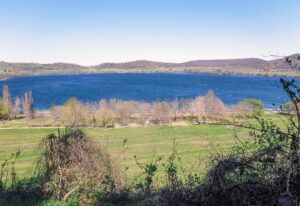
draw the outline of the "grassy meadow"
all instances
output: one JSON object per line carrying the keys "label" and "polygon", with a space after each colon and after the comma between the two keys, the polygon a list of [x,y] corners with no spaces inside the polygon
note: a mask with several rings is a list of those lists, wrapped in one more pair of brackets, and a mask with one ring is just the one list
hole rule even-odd
{"label": "grassy meadow", "polygon": [[[199,174],[205,174],[211,153],[228,151],[235,143],[234,132],[242,139],[248,138],[249,129],[227,125],[199,124],[201,125],[175,126],[162,126],[122,128],[110,128],[110,129],[95,127],[86,128],[85,131],[88,135],[94,138],[96,143],[105,147],[111,152],[112,157],[121,167],[129,178],[134,178],[140,171],[133,156],[136,155],[139,162],[149,162],[154,158],[165,157],[172,152],[174,138],[176,141],[176,149],[181,160],[182,166],[188,170],[197,172]],[[51,127],[27,127],[23,125],[21,119],[19,122],[14,120],[13,122],[7,122],[0,127],[0,163],[7,158],[15,151],[20,150],[21,153],[16,163],[16,171],[19,178],[25,177],[26,175],[30,175],[34,167],[34,162],[39,158],[40,152],[39,145],[42,138],[51,133],[57,133],[59,128]],[[280,119],[273,115],[268,114],[263,116],[280,124]],[[251,124],[256,121],[249,118],[246,122]]]}
{"label": "grassy meadow", "polygon": [[[173,151],[175,139],[177,155],[175,156],[180,158],[178,170],[179,179],[188,181],[189,175],[196,175],[193,181],[195,182],[202,179],[212,165],[211,162],[213,155],[229,152],[236,143],[235,134],[241,141],[248,139],[250,130],[247,126],[253,127],[258,126],[257,120],[252,118],[240,120],[239,124],[246,127],[239,126],[232,124],[214,124],[210,123],[194,125],[173,125],[117,128],[86,127],[83,129],[86,134],[94,139],[96,144],[105,148],[109,151],[113,162],[117,164],[124,176],[127,183],[133,188],[140,182],[143,177],[143,172],[137,163],[136,160],[144,165],[150,163],[155,159],[162,158],[158,164],[158,170],[153,178],[153,188],[160,189],[165,187],[167,180],[165,164]],[[57,134],[64,131],[64,127],[46,127],[41,125],[44,123],[25,124],[23,119],[4,122],[0,128],[0,164],[16,151],[20,150],[20,156],[16,159],[15,169],[17,177],[21,180],[26,177],[32,177],[36,162],[41,156],[41,150],[39,146],[43,138],[52,133]],[[285,116],[274,114],[266,113],[261,117],[266,120],[270,120],[281,127],[284,127],[282,120]],[[51,198],[39,203],[42,205],[73,205],[72,201],[64,203],[58,202]]]}
{"label": "grassy meadow", "polygon": [[[151,161],[153,157],[164,156],[172,152],[173,144],[173,139],[176,139],[176,149],[179,155],[182,159],[182,164],[188,168],[203,172],[209,159],[209,156],[212,151],[212,144],[218,150],[228,150],[234,143],[233,133],[236,131],[242,138],[247,136],[247,129],[235,128],[229,126],[209,125],[193,125],[189,126],[163,126],[132,128],[117,128],[113,129],[93,128],[89,128],[85,129],[88,134],[95,139],[96,142],[107,148],[111,153],[113,158],[120,163],[123,168],[127,170],[126,174],[133,177],[139,170],[133,156],[136,155],[138,160],[146,162]],[[51,132],[57,133],[57,129],[53,128],[2,128],[0,131],[0,162],[9,157],[11,153],[20,150],[21,152],[16,164],[17,173],[19,177],[23,177],[33,169],[34,163],[39,157],[40,151],[38,148],[41,139]]]}

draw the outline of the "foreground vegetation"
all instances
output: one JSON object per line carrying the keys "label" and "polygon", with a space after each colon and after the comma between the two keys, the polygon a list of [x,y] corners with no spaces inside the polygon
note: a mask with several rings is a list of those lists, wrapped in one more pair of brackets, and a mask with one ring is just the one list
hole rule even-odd
{"label": "foreground vegetation", "polygon": [[[120,181],[124,183],[113,183],[119,185],[110,192],[98,193],[97,191],[103,191],[108,189],[104,180],[100,181],[98,186],[87,182],[85,188],[86,192],[81,191],[80,195],[74,192],[69,198],[69,193],[59,189],[52,184],[61,184],[54,179],[43,177],[45,166],[41,165],[41,157],[45,157],[45,148],[41,142],[57,140],[64,144],[64,134],[68,135],[64,129],[50,128],[2,128],[0,133],[1,157],[2,164],[7,159],[12,170],[1,170],[9,173],[4,173],[9,180],[4,187],[12,184],[19,191],[17,194],[5,194],[6,204],[17,205],[24,205],[24,199],[28,205],[36,204],[43,205],[64,205],[91,204],[95,201],[101,205],[108,201],[111,204],[141,204],[160,205],[164,203],[157,199],[158,192],[175,187],[178,193],[181,184],[187,184],[193,187],[205,181],[207,172],[211,169],[215,158],[225,157],[233,154],[237,147],[237,140],[247,142],[250,129],[228,125],[200,124],[202,125],[178,126],[162,126],[131,128],[84,128],[88,139],[95,148],[101,147],[101,154],[109,153],[109,159],[117,168],[117,174],[113,173],[114,181]],[[266,114],[264,118],[277,123],[283,128],[281,120],[284,116]],[[80,179],[75,179],[72,184],[67,176],[64,184],[70,184],[69,192],[73,191],[72,188],[77,188]],[[91,173],[81,169],[79,162],[79,172],[83,178],[96,178],[93,176],[84,176]],[[244,121],[244,125],[257,126],[254,119],[248,119]],[[47,188],[47,195],[41,194],[42,188]],[[70,163],[71,168],[76,168],[74,163]],[[64,155],[59,159],[68,157],[73,155]],[[54,170],[51,174],[59,176]],[[89,196],[90,192],[98,197]],[[74,130],[77,135],[73,137],[78,138],[77,130]],[[11,195],[13,195],[13,199],[7,199]],[[59,167],[69,167],[64,164]],[[111,192],[116,193],[116,195],[111,196]],[[242,138],[235,138],[234,134]],[[73,142],[66,144],[72,146]],[[25,186],[30,189],[23,190]]]}
{"label": "foreground vegetation", "polygon": [[[178,170],[178,178],[186,179],[188,175],[197,178],[192,181],[202,181],[211,166],[212,159],[215,154],[227,154],[236,144],[235,134],[241,137],[243,141],[247,140],[249,136],[249,129],[237,126],[229,125],[207,124],[199,124],[201,125],[177,126],[160,126],[129,128],[102,128],[92,127],[84,129],[85,133],[92,138],[96,145],[100,145],[105,148],[110,153],[112,161],[117,164],[119,169],[129,185],[138,185],[146,172],[139,166],[151,164],[156,160],[160,159],[157,164],[158,169],[155,172],[152,178],[153,190],[163,189],[167,183],[164,167],[168,162],[170,156],[174,150],[174,139],[176,144],[176,158]],[[43,138],[50,134],[58,135],[58,128],[27,127],[22,128],[2,127],[0,134],[0,159],[2,163],[10,157],[13,152],[20,151],[14,165],[14,170],[17,180],[24,181],[34,175],[36,163],[42,155],[43,150],[39,147]],[[280,118],[275,115],[265,113],[264,118],[278,123],[282,126]],[[251,125],[255,126],[255,119],[244,120],[244,125]],[[57,201],[47,201],[44,204],[58,204]],[[60,128],[60,133],[64,132],[64,128]],[[70,199],[70,204],[74,204],[74,200]],[[23,121],[21,120],[15,120],[14,125],[18,121]],[[7,121],[6,125],[11,124]]]}
{"label": "foreground vegetation", "polygon": [[[234,131],[243,136],[247,136],[247,130],[245,129],[219,125],[193,125],[189,126],[163,126],[132,128],[117,128],[113,129],[95,128],[85,128],[87,134],[94,138],[96,142],[102,145],[106,145],[109,151],[116,156],[120,156],[119,161],[123,168],[128,167],[128,173],[131,177],[139,171],[133,157],[135,155],[140,159],[146,161],[150,161],[154,155],[160,155],[164,156],[170,153],[172,150],[173,139],[176,139],[178,154],[184,159],[183,163],[187,166],[193,165],[199,168],[201,172],[205,172],[205,160],[210,155],[211,144],[214,144],[217,149],[228,149],[234,142],[233,135]],[[5,129],[0,129],[0,157],[2,161],[19,149],[21,152],[16,164],[16,171],[19,177],[24,177],[32,167],[35,161],[40,155],[38,148],[41,139],[50,133],[58,134],[56,128],[9,128]],[[196,164],[189,164],[193,162]]]}

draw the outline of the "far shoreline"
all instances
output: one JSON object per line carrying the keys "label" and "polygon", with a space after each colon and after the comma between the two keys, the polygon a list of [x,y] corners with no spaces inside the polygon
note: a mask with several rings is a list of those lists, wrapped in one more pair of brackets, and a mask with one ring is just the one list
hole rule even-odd
{"label": "far shoreline", "polygon": [[10,76],[2,78],[1,77],[0,81],[2,81],[12,78],[10,77],[15,77],[13,76]]}
{"label": "far shoreline", "polygon": [[212,75],[233,76],[243,76],[264,77],[275,77],[282,78],[286,77],[293,78],[298,78],[300,77],[300,73],[298,74],[286,74],[280,73],[276,74],[260,73],[254,74],[256,73],[230,72],[210,72],[204,71],[206,72],[184,71],[177,70],[172,71],[150,70],[136,70],[138,69],[130,70],[120,70],[108,69],[110,70],[105,70],[94,72],[69,72],[41,73],[32,73],[16,75],[7,76],[3,78],[0,77],[0,81],[8,80],[9,79],[15,77],[37,76],[41,76],[54,75],[52,76],[61,75],[79,75],[106,74],[135,74],[133,73],[139,74],[137,73],[150,74],[158,73],[165,74],[163,73],[170,74],[199,74]]}

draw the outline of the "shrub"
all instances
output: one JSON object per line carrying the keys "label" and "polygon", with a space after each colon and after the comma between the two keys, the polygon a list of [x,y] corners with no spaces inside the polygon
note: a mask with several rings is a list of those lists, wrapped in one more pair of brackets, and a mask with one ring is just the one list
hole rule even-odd
{"label": "shrub", "polygon": [[95,116],[97,124],[99,124],[101,126],[109,126],[114,124],[116,118],[116,114],[115,113],[110,107],[109,103],[105,100],[101,100],[99,103],[99,106],[97,111],[96,112]]}
{"label": "shrub", "polygon": [[293,113],[294,115],[296,112],[296,108],[292,102],[290,101],[284,104],[280,107],[281,111],[281,112],[289,114]]}
{"label": "shrub", "polygon": [[247,99],[240,101],[236,106],[237,113],[238,112],[243,113],[245,115],[251,117],[259,116],[263,115],[264,111],[264,109],[262,101],[255,99]]}
{"label": "shrub", "polygon": [[1,163],[0,168],[0,206],[19,206],[34,205],[38,201],[43,198],[42,192],[41,188],[39,184],[39,180],[33,177],[29,177],[23,180],[19,180],[16,174],[15,165],[16,161],[20,154],[20,151],[16,151],[9,157]]}
{"label": "shrub", "polygon": [[169,123],[171,121],[172,117],[171,109],[169,103],[165,101],[160,101],[162,102],[156,102],[152,104],[152,116],[151,118],[152,122],[158,125],[161,123]]}
{"label": "shrub", "polygon": [[[61,110],[60,117],[64,124],[68,126],[78,126],[87,125],[87,124],[92,122],[93,120],[93,115],[88,105],[85,105],[81,103],[76,99],[75,98],[71,98],[66,102],[65,103],[61,109],[58,108],[58,112],[59,111]],[[53,108],[53,114],[55,110]]]}
{"label": "shrub", "polygon": [[9,109],[5,104],[3,100],[4,99],[0,99],[0,120],[4,120],[9,119]]}
{"label": "shrub", "polygon": [[96,144],[79,129],[67,129],[64,133],[57,136],[53,134],[48,135],[43,141],[42,145],[44,150],[43,158],[40,162],[39,168],[43,168],[42,172],[44,180],[43,189],[55,200],[62,200],[64,201],[75,197],[80,203],[84,203],[86,205],[91,205],[95,202],[98,201],[96,193],[104,194],[100,197],[103,198],[107,195],[121,190],[124,184],[121,174],[117,167],[113,163],[109,154],[103,148],[96,146]]}
{"label": "shrub", "polygon": [[47,200],[43,201],[36,204],[35,206],[80,206],[77,200],[75,199],[71,199],[68,201],[63,201]]}
{"label": "shrub", "polygon": [[138,183],[136,184],[136,188],[139,189],[141,189],[146,195],[150,195],[153,191],[154,192],[153,184],[153,180],[154,176],[157,174],[158,168],[158,166],[159,162],[163,159],[160,157],[155,158],[154,156],[150,163],[146,163],[144,164],[140,162],[137,160],[137,156],[134,156],[136,163],[141,170],[142,172],[142,177],[138,179]]}
{"label": "shrub", "polygon": [[198,118],[205,117],[219,116],[224,114],[226,109],[225,105],[222,101],[222,100],[213,94],[215,93],[211,90],[209,90],[205,96],[202,96],[198,97],[191,102],[191,110]]}
{"label": "shrub", "polygon": [[163,164],[165,171],[167,184],[167,188],[172,190],[176,190],[182,184],[178,176],[178,169],[179,171],[178,164],[179,159],[177,156],[176,144],[176,140],[174,138],[173,142],[172,153],[168,156],[167,161],[167,162]]}

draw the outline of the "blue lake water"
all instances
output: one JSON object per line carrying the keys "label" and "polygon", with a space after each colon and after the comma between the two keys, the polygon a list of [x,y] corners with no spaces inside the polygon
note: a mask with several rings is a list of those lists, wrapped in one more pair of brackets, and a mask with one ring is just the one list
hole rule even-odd
{"label": "blue lake water", "polygon": [[[220,75],[198,74],[192,74],[146,73],[128,73],[126,74],[89,74],[67,75],[52,75],[15,77],[0,81],[0,86],[7,84],[10,88],[12,95],[21,97],[27,90],[32,90],[34,98],[34,105],[36,109],[47,109],[54,105],[59,105],[64,103],[68,98],[73,97],[85,102],[96,102],[101,99],[107,99],[114,98],[126,100],[139,100],[149,102],[159,100],[171,100],[177,98],[192,98],[199,95],[204,95],[210,88],[227,104],[234,104],[243,99],[250,98],[254,98],[262,100],[266,107],[273,107],[273,103],[277,106],[289,100],[280,86],[278,77],[241,76],[237,75],[232,76]],[[296,80],[300,82],[300,78]]]}

